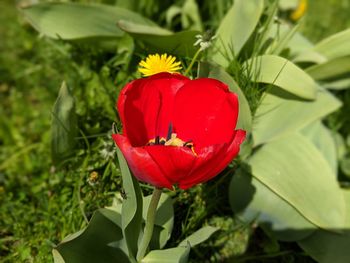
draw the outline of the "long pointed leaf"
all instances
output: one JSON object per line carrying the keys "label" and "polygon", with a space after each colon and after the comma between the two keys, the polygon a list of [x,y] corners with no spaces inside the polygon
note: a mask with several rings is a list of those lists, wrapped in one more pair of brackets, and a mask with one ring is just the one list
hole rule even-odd
{"label": "long pointed leaf", "polygon": [[313,101],[305,101],[295,100],[295,98],[286,97],[285,94],[279,94],[277,90],[271,90],[271,93],[267,93],[265,94],[261,103],[257,110],[253,124],[253,137],[254,145],[258,145],[270,141],[274,140],[286,134],[295,132],[299,130],[314,121],[336,110],[341,106],[341,102],[329,92],[321,89],[317,91],[317,99]]}
{"label": "long pointed leaf", "polygon": [[304,217],[289,203],[272,191],[266,186],[253,177],[247,172],[240,169],[234,175],[230,183],[229,198],[233,211],[239,215],[245,222],[251,222],[256,221],[274,234],[274,237],[283,241],[295,241],[300,240],[312,234],[318,228]]}
{"label": "long pointed leaf", "polygon": [[350,190],[343,190],[343,194],[346,201],[347,212],[347,216],[346,223],[341,233],[331,233],[323,230],[319,230],[309,237],[297,243],[312,257],[318,262],[323,263],[344,263],[349,261],[350,255]]}
{"label": "long pointed leaf", "polygon": [[123,187],[126,194],[126,198],[122,204],[122,224],[123,234],[126,241],[129,252],[129,257],[136,258],[137,251],[138,247],[138,238],[141,230],[142,216],[142,194],[138,182],[131,174],[127,165],[127,163],[123,155],[119,149],[117,149],[117,153],[121,172],[123,181]]}
{"label": "long pointed leaf", "polygon": [[264,4],[264,0],[236,0],[233,5],[225,16],[220,25],[216,33],[217,37],[215,47],[217,50],[213,57],[214,61],[224,67],[228,66],[229,62],[233,58],[232,55],[238,55],[240,51],[254,30],[259,20],[263,10]]}
{"label": "long pointed leaf", "polygon": [[263,55],[249,60],[244,63],[244,67],[246,68],[248,74],[252,76],[253,81],[270,84],[276,86],[297,96],[301,98],[308,99],[315,99],[318,85],[307,73],[297,66],[290,61],[278,56],[272,55]]}
{"label": "long pointed leaf", "polygon": [[137,22],[148,25],[156,25],[153,22],[129,10],[113,6],[98,4],[64,3],[42,3],[30,6],[22,9],[22,11],[31,24],[41,33],[49,37],[56,39],[72,40],[79,39],[101,37],[115,38],[123,36],[125,33],[116,26],[117,21],[122,19],[130,21]]}
{"label": "long pointed leaf", "polygon": [[[328,163],[314,145],[310,141],[300,134],[285,136],[285,137],[265,145],[254,154],[249,161],[252,171],[253,176],[277,195],[296,209],[301,214],[311,222],[321,228],[330,230],[343,229],[345,220],[345,202],[341,191],[337,181]],[[326,192],[327,198],[323,198]]]}
{"label": "long pointed leaf", "polygon": [[59,164],[61,162],[66,158],[72,155],[75,144],[75,138],[77,131],[77,120],[75,112],[75,106],[74,99],[70,93],[68,88],[65,82],[63,82],[59,92],[59,94],[52,111],[51,138],[51,145],[52,159],[55,164]]}
{"label": "long pointed leaf", "polygon": [[116,262],[125,263],[129,263],[128,258],[119,246],[120,242],[122,242],[123,237],[121,228],[117,223],[118,214],[116,212],[106,209],[100,209],[95,212],[88,225],[85,229],[75,234],[64,239],[53,251],[55,263],[62,263],[62,258],[64,262],[89,263],[102,262],[111,263]]}

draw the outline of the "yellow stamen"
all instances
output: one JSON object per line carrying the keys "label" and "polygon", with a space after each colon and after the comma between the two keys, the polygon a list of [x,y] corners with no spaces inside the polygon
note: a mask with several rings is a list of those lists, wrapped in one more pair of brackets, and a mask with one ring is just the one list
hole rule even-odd
{"label": "yellow stamen", "polygon": [[[159,138],[159,144],[166,146],[173,146],[182,147],[186,147],[190,148],[194,155],[197,156],[196,152],[195,152],[193,143],[189,142],[185,142],[179,138],[177,138],[177,134],[175,133],[171,133],[171,136],[169,140],[167,140],[163,137]],[[149,140],[147,145],[156,145],[156,138]]]}
{"label": "yellow stamen", "polygon": [[184,141],[180,140],[182,139],[177,138],[177,134],[176,133],[172,133],[171,136],[171,138],[167,141],[165,143],[166,146],[182,146],[184,145]]}
{"label": "yellow stamen", "polygon": [[176,62],[176,57],[170,56],[172,55],[162,54],[163,55],[155,54],[150,54],[146,59],[141,61],[139,64],[139,69],[138,69],[143,75],[144,76],[150,76],[161,72],[165,72],[174,73],[182,69],[181,64],[181,62]]}

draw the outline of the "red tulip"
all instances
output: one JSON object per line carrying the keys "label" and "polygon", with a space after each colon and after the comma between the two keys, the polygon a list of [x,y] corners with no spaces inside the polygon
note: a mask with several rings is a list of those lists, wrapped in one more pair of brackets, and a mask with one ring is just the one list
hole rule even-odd
{"label": "red tulip", "polygon": [[149,77],[132,81],[123,88],[117,102],[117,106],[123,126],[123,135],[113,134],[113,138],[125,157],[132,172],[138,180],[149,183],[160,188],[165,187],[171,189],[176,183],[183,190],[213,178],[223,170],[239,152],[240,146],[245,138],[245,130],[235,130],[238,114],[238,100],[236,94],[230,92],[225,84],[215,79],[205,78],[191,80],[179,74],[172,74],[163,72]]}

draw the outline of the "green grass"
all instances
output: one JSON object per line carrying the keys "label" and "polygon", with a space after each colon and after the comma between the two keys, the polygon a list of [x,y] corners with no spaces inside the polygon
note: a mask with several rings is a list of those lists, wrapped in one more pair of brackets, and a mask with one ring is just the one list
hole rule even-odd
{"label": "green grass", "polygon": [[338,32],[346,29],[350,27],[350,21],[349,17],[350,7],[350,2],[346,0],[309,0],[308,10],[305,16],[305,20],[302,27],[302,31],[311,41],[315,43],[322,39]]}
{"label": "green grass", "polygon": [[[96,96],[97,88],[101,87],[100,80],[88,66],[83,66],[84,61],[78,66],[74,64],[68,52],[71,46],[39,38],[36,32],[20,17],[12,4],[1,2],[1,9],[7,11],[1,13],[0,21],[3,26],[0,29],[1,36],[0,73],[0,97],[1,101],[0,146],[0,254],[1,262],[51,262],[51,247],[69,234],[75,232],[84,226],[84,218],[81,211],[83,206],[88,217],[91,215],[92,211],[109,203],[114,192],[121,187],[113,160],[104,160],[99,151],[105,147],[104,142],[110,142],[107,132],[111,121],[106,121],[108,117],[115,114],[113,108],[115,97],[103,97],[98,103],[88,100],[95,105],[79,103],[76,108],[80,116],[88,115],[89,120],[80,119],[84,124],[82,128],[87,136],[97,134],[93,141],[86,141],[94,152],[88,159],[86,152],[87,147],[82,137],[78,138],[78,149],[76,155],[64,169],[54,167],[51,161],[50,139],[51,111],[61,83],[64,79],[74,87],[87,86],[88,90],[78,88],[74,91],[77,96]],[[100,172],[99,184],[92,186],[86,181],[92,170]],[[84,171],[79,171],[80,164],[86,159],[88,166]],[[97,124],[94,117],[103,114]],[[96,113],[85,113],[92,109],[97,109]],[[103,110],[109,106],[111,110]],[[80,204],[79,191],[82,199]]]}
{"label": "green grass", "polygon": [[[0,102],[0,254],[0,262],[52,262],[51,251],[52,247],[69,234],[78,230],[85,226],[85,215],[88,219],[94,210],[110,203],[115,192],[121,189],[120,178],[115,159],[106,159],[99,152],[106,148],[110,148],[111,139],[108,133],[111,124],[116,118],[114,105],[119,89],[126,83],[132,79],[135,73],[135,62],[128,59],[131,55],[122,52],[108,53],[81,45],[73,45],[38,37],[37,33],[20,17],[11,1],[0,2]],[[268,238],[262,231],[243,224],[233,217],[226,196],[229,173],[203,186],[195,187],[189,191],[176,193],[174,197],[177,223],[169,245],[176,243],[206,223],[221,227],[224,231],[216,234],[215,238],[190,252],[194,262],[215,261],[225,259],[229,262],[313,262],[294,245],[288,244],[277,244],[275,240]],[[51,111],[62,80],[66,80],[76,100],[76,110],[78,118],[79,133],[76,150],[72,158],[68,160],[64,166],[52,166],[50,145]],[[350,5],[348,1],[326,0],[310,0],[310,7],[303,26],[303,31],[313,42],[344,29],[350,25]],[[206,27],[213,27],[217,26],[230,2],[223,1],[208,1],[201,7]],[[338,113],[336,122],[342,125],[340,129],[345,134],[350,126],[346,108]],[[165,24],[164,13],[158,17],[159,9],[144,4],[144,14],[157,18],[157,22]],[[94,170],[99,174],[98,181],[92,184],[87,181]],[[345,91],[338,94],[342,98],[349,100],[349,92]],[[247,95],[250,101],[254,101],[258,95],[253,92]],[[231,69],[233,74],[239,75],[239,68],[233,65]],[[246,80],[241,79],[240,83],[247,93]],[[211,17],[210,10],[215,10],[215,16]],[[252,241],[247,239],[253,230]],[[166,9],[170,2],[164,1]],[[247,249],[248,253],[242,256]]]}

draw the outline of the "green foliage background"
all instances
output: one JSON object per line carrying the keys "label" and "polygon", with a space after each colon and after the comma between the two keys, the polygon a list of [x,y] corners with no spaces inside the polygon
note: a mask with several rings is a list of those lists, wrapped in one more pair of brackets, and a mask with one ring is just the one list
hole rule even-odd
{"label": "green foliage background", "polygon": [[[141,51],[136,49],[133,55],[121,49],[112,54],[104,51],[98,47],[92,48],[82,43],[71,44],[40,37],[19,14],[13,1],[7,0],[0,3],[0,115],[0,262],[52,262],[51,248],[66,236],[82,228],[95,209],[110,204],[116,191],[121,191],[120,173],[113,158],[107,158],[100,153],[106,150],[111,152],[113,148],[109,132],[111,124],[115,119],[114,103],[121,87],[136,76],[134,62],[142,58]],[[219,257],[228,258],[241,255],[248,245],[249,228],[230,216],[230,210],[225,193],[225,181],[229,182],[228,177],[224,175],[203,187],[196,187],[187,192],[174,193],[176,219],[180,224],[176,225],[170,244],[175,244],[202,226],[205,221],[218,226],[232,234],[219,236],[193,250],[191,257],[194,262],[201,262],[209,256],[215,262]],[[66,80],[68,86],[76,99],[76,107],[78,127],[75,154],[66,159],[67,164],[63,169],[54,166],[51,160],[51,114],[62,80]],[[309,8],[302,29],[306,36],[315,42],[350,26],[350,3],[345,0],[309,0]],[[246,253],[238,262],[251,260],[257,262],[314,262],[294,244],[279,244],[260,230],[257,230]],[[181,21],[177,18],[170,24],[166,22],[165,11],[173,1],[141,1],[137,6],[137,11],[165,27],[176,29],[181,28]],[[326,119],[328,126],[335,130],[339,130],[345,137],[349,135],[350,125],[350,90],[336,91],[337,96],[344,102],[344,107]],[[207,0],[201,6],[201,12],[206,23],[203,27],[217,27],[232,2],[223,0],[213,1]],[[97,181],[92,181],[90,176],[93,171],[98,173]],[[114,4],[112,0],[99,2]],[[250,94],[248,98],[253,99],[256,94]],[[179,6],[184,1],[178,0]],[[215,208],[220,202],[220,209]]]}

